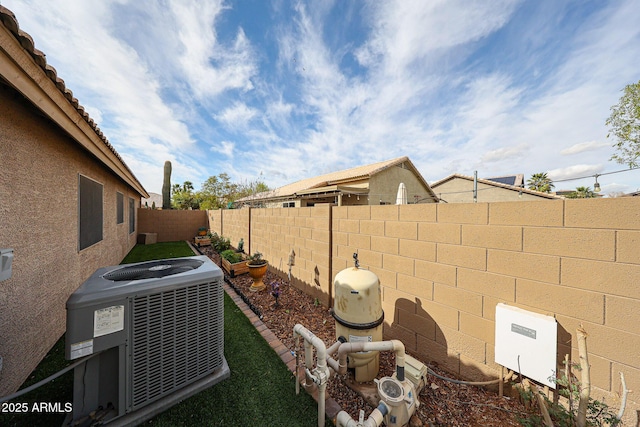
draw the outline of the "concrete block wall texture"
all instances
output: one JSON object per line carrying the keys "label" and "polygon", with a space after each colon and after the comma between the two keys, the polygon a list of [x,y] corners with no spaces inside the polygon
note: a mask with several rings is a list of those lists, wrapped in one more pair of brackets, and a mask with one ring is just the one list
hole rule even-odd
{"label": "concrete block wall texture", "polygon": [[249,253],[250,248],[248,247],[249,241],[249,227],[250,209],[241,209],[237,210],[226,210],[224,217],[224,230],[223,237],[230,239],[231,245],[236,249],[241,238],[244,240],[245,244],[244,249],[245,253]]}
{"label": "concrete block wall texture", "polygon": [[[410,353],[426,362],[435,362],[454,373],[473,380],[495,378],[501,369],[494,361],[495,306],[503,302],[537,313],[554,316],[558,323],[558,368],[567,353],[577,361],[576,329],[582,324],[589,334],[587,342],[592,369],[593,395],[604,397],[610,406],[619,406],[620,371],[624,372],[629,390],[640,390],[640,198],[616,198],[612,199],[389,206],[354,206],[251,210],[251,247],[264,253],[274,268],[286,271],[287,253],[293,247],[297,253],[296,264],[292,271],[296,284],[311,293],[321,291],[327,304],[329,300],[333,278],[341,270],[353,265],[353,253],[357,252],[362,268],[368,268],[380,277],[385,315],[384,337],[402,340]],[[631,393],[628,402],[627,416],[640,408],[640,399]]]}
{"label": "concrete block wall texture", "polygon": [[[375,207],[389,212],[376,214],[368,207],[334,207],[334,232],[341,235],[334,240],[334,266],[344,266],[351,252],[361,249],[370,269],[380,276],[383,287],[383,304],[387,318],[385,336],[390,338],[397,334],[406,337],[421,359],[436,361],[458,374],[474,379],[496,374],[499,367],[493,362],[494,354],[495,305],[502,302],[557,318],[560,331],[558,342],[558,361],[562,360],[565,353],[576,356],[575,330],[581,323],[589,333],[588,344],[590,356],[594,361],[592,384],[615,405],[620,382],[619,371],[624,371],[629,389],[639,388],[640,360],[640,247],[640,200],[633,198],[499,203],[425,206],[423,218],[415,211],[420,205],[413,206],[411,214],[403,214],[404,206]],[[418,232],[413,238],[413,228],[401,220],[409,216],[416,221]],[[407,285],[407,277],[422,280],[420,284]],[[375,239],[384,239],[384,245],[366,245]],[[373,226],[374,216],[387,218]],[[358,233],[357,239],[350,238],[352,233]],[[398,261],[406,256],[411,260]]]}
{"label": "concrete block wall texture", "polygon": [[[298,286],[328,306],[331,287],[330,262],[330,243],[331,239],[330,228],[331,206],[320,206],[318,207],[250,209],[251,229],[249,246],[252,253],[257,251],[262,253],[264,258],[268,259],[271,268],[284,276],[288,273],[288,260],[291,250],[295,251],[295,265],[291,268],[294,285]],[[226,224],[226,216],[222,223]]]}
{"label": "concrete block wall texture", "polygon": [[223,224],[222,223],[222,210],[207,210],[208,222],[208,226],[211,232],[215,232],[219,235],[222,235]]}
{"label": "concrete block wall texture", "polygon": [[139,233],[157,233],[157,242],[168,242],[185,240],[192,241],[197,234],[200,227],[204,227],[209,228],[209,223],[207,211],[195,210],[164,210],[138,209]]}

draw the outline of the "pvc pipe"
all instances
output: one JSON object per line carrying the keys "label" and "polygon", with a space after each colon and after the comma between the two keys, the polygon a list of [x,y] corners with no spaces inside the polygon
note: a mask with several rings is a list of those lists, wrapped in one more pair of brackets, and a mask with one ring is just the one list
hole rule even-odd
{"label": "pvc pipe", "polygon": [[403,343],[398,340],[387,340],[389,341],[367,342],[350,342],[344,343],[338,348],[340,374],[345,374],[347,364],[346,362],[347,354],[364,351],[394,351],[396,354],[396,369],[397,379],[400,381],[404,381],[405,354],[405,348]]}
{"label": "pvc pipe", "polygon": [[[332,346],[327,349],[327,363],[331,369],[335,372],[339,372],[341,368],[339,365],[338,361],[337,361],[330,356],[336,353],[339,348],[343,343],[342,341],[336,341]],[[346,365],[345,368],[346,370]]]}
{"label": "pvc pipe", "polygon": [[351,416],[345,411],[340,411],[337,416],[336,421],[336,427],[377,427],[381,425],[384,419],[384,417],[389,411],[387,406],[381,401],[376,409],[374,409],[367,419],[362,423],[360,423],[351,418]]}
{"label": "pvc pipe", "polygon": [[[324,427],[325,423],[325,393],[327,382],[330,376],[330,372],[327,366],[327,351],[324,342],[313,334],[313,333],[300,324],[294,325],[294,337],[302,336],[305,340],[305,359],[307,366],[313,366],[313,356],[310,346],[315,347],[317,352],[317,367],[313,370],[314,374],[311,375],[313,380],[318,386],[318,427]],[[296,377],[296,383],[298,381]],[[307,351],[307,346],[309,347]]]}

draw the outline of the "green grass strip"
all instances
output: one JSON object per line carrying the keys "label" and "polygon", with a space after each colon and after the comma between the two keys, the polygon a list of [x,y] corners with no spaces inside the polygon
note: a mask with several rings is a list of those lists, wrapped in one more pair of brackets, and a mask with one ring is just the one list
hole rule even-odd
{"label": "green grass strip", "polygon": [[124,264],[154,260],[181,257],[194,256],[193,252],[188,244],[184,241],[179,241],[177,242],[165,242],[147,245],[137,244],[125,257],[121,263]]}
{"label": "green grass strip", "polygon": [[[225,293],[225,356],[231,372],[231,377],[173,407],[146,424],[161,427],[202,425],[213,426],[317,426],[317,404],[314,399],[302,390],[299,395],[295,395],[295,380],[293,375],[279,357],[235,304]],[[327,420],[326,425],[331,427],[331,422]]]}

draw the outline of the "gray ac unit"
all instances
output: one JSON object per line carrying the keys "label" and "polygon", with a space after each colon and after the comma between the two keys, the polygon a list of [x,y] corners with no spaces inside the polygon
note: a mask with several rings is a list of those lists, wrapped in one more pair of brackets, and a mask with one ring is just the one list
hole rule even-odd
{"label": "gray ac unit", "polygon": [[135,425],[165,410],[170,406],[230,376],[230,371],[223,354],[224,324],[223,273],[207,256],[194,256],[107,267],[99,269],[74,292],[67,301],[66,357],[70,360],[96,354],[74,369],[73,411],[64,425]]}

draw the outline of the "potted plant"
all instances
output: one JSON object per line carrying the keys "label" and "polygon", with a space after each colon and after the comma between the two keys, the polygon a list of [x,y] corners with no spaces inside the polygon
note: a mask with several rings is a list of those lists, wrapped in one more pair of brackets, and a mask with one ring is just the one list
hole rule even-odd
{"label": "potted plant", "polygon": [[268,266],[268,261],[262,258],[262,254],[260,252],[256,252],[250,256],[246,264],[249,270],[249,274],[252,278],[254,282],[250,287],[250,291],[260,291],[266,288],[265,284],[263,283],[262,279],[267,270]]}
{"label": "potted plant", "polygon": [[223,269],[233,278],[237,275],[246,273],[250,270],[247,265],[246,259],[242,253],[239,253],[232,249],[227,249],[220,253],[221,257],[221,261]]}

